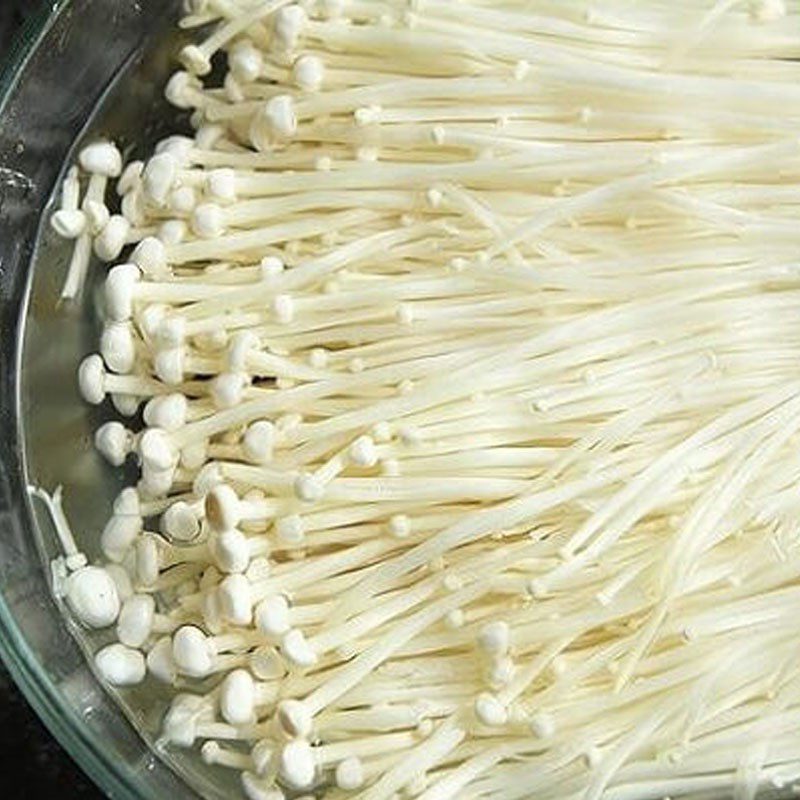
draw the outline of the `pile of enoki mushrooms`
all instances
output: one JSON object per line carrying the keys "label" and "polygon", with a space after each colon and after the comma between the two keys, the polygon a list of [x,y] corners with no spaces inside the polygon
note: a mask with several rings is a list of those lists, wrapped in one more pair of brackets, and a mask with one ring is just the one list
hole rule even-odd
{"label": "pile of enoki mushrooms", "polygon": [[74,615],[102,633],[95,667],[115,687],[160,680],[175,690],[163,724],[163,747],[200,747],[206,762],[238,771],[248,798],[644,800],[681,796],[746,800],[765,787],[790,790],[800,773],[800,67],[800,3],[787,1],[591,0],[195,0],[181,23],[198,34],[165,88],[170,102],[189,113],[195,135],[168,137],[147,160],[127,163],[110,141],[91,142],[67,176],[53,226],[75,244],[63,297],[78,300],[93,254],[108,264],[100,352],[85,359],[78,374],[85,399],[120,413],[97,431],[96,446],[116,468],[135,459],[141,479],[120,494],[100,540],[106,561],[87,566],[54,497],[52,504],[66,548],[59,587]]}

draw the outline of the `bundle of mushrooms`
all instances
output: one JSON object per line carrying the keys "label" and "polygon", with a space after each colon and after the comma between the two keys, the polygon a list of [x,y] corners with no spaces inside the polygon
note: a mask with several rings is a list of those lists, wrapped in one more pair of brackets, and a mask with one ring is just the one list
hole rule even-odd
{"label": "bundle of mushrooms", "polygon": [[112,142],[92,142],[68,175],[52,226],[75,243],[63,298],[79,299],[93,254],[111,265],[105,280],[105,326],[98,350],[79,367],[80,387],[90,404],[109,398],[120,415],[97,430],[96,445],[115,468],[135,459],[141,480],[121,493],[100,541],[106,561],[87,567],[56,498],[51,503],[67,553],[57,570],[59,591],[85,626],[105,630],[96,669],[113,686],[162,681],[175,690],[163,724],[163,747],[199,747],[206,762],[237,770],[247,798],[646,800],[680,796],[744,800],[800,780],[800,62],[800,2],[678,0],[194,0],[181,24],[198,32],[165,89],[171,103],[190,112],[195,135],[165,139],[147,161],[126,164]]}

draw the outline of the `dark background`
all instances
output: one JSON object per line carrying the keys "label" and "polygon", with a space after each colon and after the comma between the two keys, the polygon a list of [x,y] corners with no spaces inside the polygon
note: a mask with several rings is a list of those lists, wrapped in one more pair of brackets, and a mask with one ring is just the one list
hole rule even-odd
{"label": "dark background", "polygon": [[[30,797],[37,798],[58,797],[62,800],[97,800],[102,797],[71,759],[60,747],[39,721],[11,680],[0,661],[0,797]],[[24,21],[34,14],[40,6],[39,0],[0,0],[0,61],[4,65],[18,41]]]}

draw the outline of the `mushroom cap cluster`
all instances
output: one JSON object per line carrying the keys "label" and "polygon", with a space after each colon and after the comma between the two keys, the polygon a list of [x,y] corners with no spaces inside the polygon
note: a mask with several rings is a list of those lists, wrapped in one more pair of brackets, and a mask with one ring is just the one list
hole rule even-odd
{"label": "mushroom cap cluster", "polygon": [[94,442],[113,469],[138,465],[139,481],[121,491],[98,541],[103,558],[90,565],[74,540],[57,492],[48,502],[64,551],[58,587],[71,614],[102,638],[94,666],[111,686],[163,682],[174,694],[163,720],[163,745],[198,749],[205,762],[240,772],[242,792],[252,800],[365,798],[594,800],[753,795],[761,787],[800,783],[798,669],[800,364],[797,209],[800,205],[800,8],[782,0],[520,3],[513,0],[302,0],[190,0],[182,26],[197,33],[164,90],[173,105],[190,113],[193,136],[173,135],[128,164],[111,141],[90,142],[66,177],[51,227],[73,245],[63,299],[78,300],[94,255],[106,264],[100,342],[77,369],[85,401],[110,411]]}

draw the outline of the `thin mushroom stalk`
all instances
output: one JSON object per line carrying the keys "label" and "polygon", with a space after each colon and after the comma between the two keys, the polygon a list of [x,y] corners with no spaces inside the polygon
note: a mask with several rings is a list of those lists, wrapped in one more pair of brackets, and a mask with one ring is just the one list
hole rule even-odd
{"label": "thin mushroom stalk", "polygon": [[[208,768],[235,771],[250,800],[300,797],[549,799],[753,797],[761,789],[800,786],[796,728],[800,706],[793,609],[798,601],[800,405],[797,248],[800,7],[784,0],[615,3],[418,2],[190,0],[181,24],[191,37],[163,93],[191,118],[192,134],[169,136],[130,164],[109,141],[89,142],[67,174],[50,225],[71,247],[63,300],[78,299],[94,257],[109,265],[101,298],[102,336],[78,369],[78,386],[88,403],[130,418],[103,420],[93,442],[112,468],[139,471],[115,500],[95,549],[70,530],[60,496],[33,492],[48,508],[64,553],[53,572],[67,609],[86,627],[108,629],[94,661],[101,678],[122,689],[155,680],[172,699],[163,721],[163,745],[197,749]],[[102,552],[105,562],[89,565],[83,552]]]}

